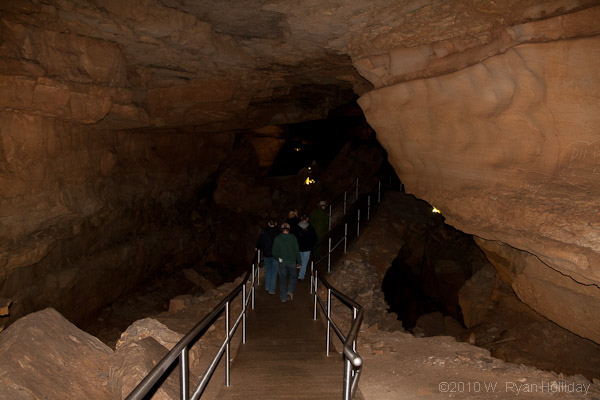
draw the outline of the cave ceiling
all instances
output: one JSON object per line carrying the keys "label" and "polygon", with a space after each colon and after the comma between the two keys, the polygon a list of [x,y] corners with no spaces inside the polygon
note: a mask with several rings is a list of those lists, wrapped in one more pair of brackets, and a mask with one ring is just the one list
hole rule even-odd
{"label": "cave ceiling", "polygon": [[[395,0],[359,1],[301,1],[238,0],[218,1],[154,0],[121,1],[117,0],[62,0],[54,1],[19,0],[2,2],[2,44],[0,51],[6,75],[18,77],[20,86],[33,91],[42,89],[60,92],[64,95],[97,92],[94,105],[83,111],[66,103],[58,113],[63,118],[89,124],[104,124],[111,128],[187,127],[200,131],[210,131],[246,128],[324,118],[331,109],[354,100],[372,88],[372,84],[359,74],[352,62],[386,53],[392,48],[408,48],[435,43],[464,50],[486,44],[498,37],[504,27],[589,6],[593,1],[498,1],[484,0],[452,1]],[[21,107],[40,114],[58,114],[53,106],[22,100]]]}

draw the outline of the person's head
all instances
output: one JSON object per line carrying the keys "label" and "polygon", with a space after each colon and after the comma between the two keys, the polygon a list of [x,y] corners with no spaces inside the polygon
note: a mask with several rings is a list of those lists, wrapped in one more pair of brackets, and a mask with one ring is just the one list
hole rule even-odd
{"label": "person's head", "polygon": [[291,209],[288,214],[288,218],[297,218],[298,216],[297,210],[293,209]]}
{"label": "person's head", "polygon": [[270,219],[267,224],[269,228],[270,226],[271,228],[276,227],[277,224],[275,220],[271,219]]}
{"label": "person's head", "polygon": [[319,206],[323,209],[325,209],[326,205],[327,207],[327,202],[323,200],[322,200],[318,203],[318,207]]}
{"label": "person's head", "polygon": [[301,221],[307,222],[309,220],[309,216],[305,213],[303,213],[300,219],[301,219]]}
{"label": "person's head", "polygon": [[289,233],[290,231],[290,225],[287,223],[283,223],[281,226],[281,231],[284,233]]}

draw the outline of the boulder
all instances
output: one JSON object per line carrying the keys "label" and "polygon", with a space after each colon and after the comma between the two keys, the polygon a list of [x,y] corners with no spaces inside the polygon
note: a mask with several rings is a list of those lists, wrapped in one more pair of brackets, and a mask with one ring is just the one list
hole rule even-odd
{"label": "boulder", "polygon": [[109,383],[110,358],[113,354],[112,350],[94,337],[80,330],[53,309],[49,308],[23,317],[0,333],[0,399],[6,400],[27,399],[86,399],[111,400],[115,398]]}

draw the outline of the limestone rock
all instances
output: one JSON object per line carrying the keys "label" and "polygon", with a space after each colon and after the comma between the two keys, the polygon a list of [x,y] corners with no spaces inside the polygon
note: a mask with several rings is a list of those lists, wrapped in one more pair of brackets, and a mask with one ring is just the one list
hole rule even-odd
{"label": "limestone rock", "polygon": [[496,271],[491,265],[487,265],[471,277],[459,291],[458,295],[459,299],[459,304],[462,310],[464,322],[467,328],[472,327],[483,321],[488,311],[492,308],[493,304],[491,297],[492,292],[496,279]]}
{"label": "limestone rock", "polygon": [[169,350],[183,337],[183,334],[178,333],[171,330],[157,320],[150,318],[146,318],[137,321],[128,327],[126,331],[122,333],[120,338],[116,346],[116,350],[118,350],[123,346],[133,341],[139,341],[150,336],[161,345]]}
{"label": "limestone rock", "polygon": [[600,289],[593,285],[582,285],[561,273],[547,266],[536,257],[526,252],[520,251],[498,242],[480,240],[478,242],[498,271],[499,275],[510,285],[519,298],[533,309],[559,325],[587,339],[600,343],[600,322],[595,316],[600,310]]}
{"label": "limestone rock", "polygon": [[[547,267],[538,269],[540,276],[548,276],[552,269],[580,284],[574,292],[595,291],[600,280],[600,270],[594,267],[600,260],[598,233],[600,218],[596,196],[600,189],[599,180],[595,178],[597,136],[592,127],[599,123],[598,92],[595,88],[600,84],[600,72],[587,66],[598,64],[598,35],[566,41],[521,45],[452,74],[390,86],[371,92],[359,100],[370,123],[377,132],[378,138],[391,155],[390,159],[408,191],[434,204],[441,210],[448,223],[463,231],[490,240],[497,240],[534,255]],[[560,323],[572,318],[571,328],[578,325],[577,333],[597,341],[598,337],[587,330],[588,319],[577,319],[565,315]],[[542,310],[541,301],[547,301],[548,309],[552,307],[549,293],[542,294],[540,286],[530,285],[531,295],[539,302],[534,308]],[[582,304],[599,304],[597,298],[580,297]]]}
{"label": "limestone rock", "polygon": [[[116,353],[111,356],[110,382],[112,391],[122,398],[126,397],[167,353],[167,349],[159,343],[153,337],[150,336],[122,344]],[[171,400],[179,398],[178,368],[175,368],[168,376],[165,381],[151,398],[157,400]]]}
{"label": "limestone rock", "polygon": [[443,335],[445,331],[444,315],[440,312],[436,312],[432,313],[426,314],[420,316],[417,320],[415,328],[415,335],[420,336],[434,336]]}
{"label": "limestone rock", "polygon": [[76,398],[115,399],[109,385],[109,367],[112,350],[95,338],[77,328],[53,309],[45,309],[22,318],[0,333],[0,398],[8,400],[17,399],[47,398],[60,399]]}
{"label": "limestone rock", "polygon": [[201,275],[195,270],[191,268],[187,268],[183,270],[183,272],[186,278],[190,281],[196,286],[200,288],[205,292],[211,290],[215,288],[214,284],[207,279]]}
{"label": "limestone rock", "polygon": [[0,317],[9,315],[9,308],[12,301],[8,300],[9,299],[0,298]]}

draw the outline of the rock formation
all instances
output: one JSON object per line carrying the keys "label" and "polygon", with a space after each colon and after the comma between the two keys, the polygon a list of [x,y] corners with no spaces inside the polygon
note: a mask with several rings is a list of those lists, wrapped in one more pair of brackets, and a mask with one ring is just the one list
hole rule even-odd
{"label": "rock formation", "polygon": [[[384,0],[298,2],[260,0],[223,2],[162,0],[64,0],[53,2],[18,0],[0,3],[0,297],[11,300],[10,319],[51,306],[77,321],[164,266],[181,267],[207,252],[193,227],[184,220],[200,200],[229,210],[221,221],[204,211],[201,234],[229,236],[223,228],[244,210],[231,194],[231,187],[241,183],[249,190],[247,208],[261,202],[268,192],[251,184],[251,172],[265,169],[280,144],[274,125],[325,118],[330,110],[357,98],[407,190],[441,209],[450,225],[480,238],[478,242],[506,280],[531,307],[581,336],[600,342],[598,319],[600,309],[599,143],[596,127],[599,121],[599,2],[595,0],[456,1]],[[246,182],[232,172],[232,152],[251,154],[239,135],[249,135],[257,131]],[[566,297],[570,309],[558,314],[553,299]],[[241,257],[250,244],[233,235],[229,242],[242,244]],[[230,243],[221,249],[232,254]]]}
{"label": "rock formation", "polygon": [[[598,136],[594,127],[599,123],[598,88],[600,73],[592,66],[600,62],[597,19],[600,15],[600,7],[506,29],[502,52],[458,71],[435,77],[413,80],[380,88],[363,96],[359,101],[381,141],[391,154],[392,160],[408,191],[440,208],[449,224],[481,238],[478,243],[523,301],[542,314],[582,336],[600,343],[598,319],[594,317],[600,310],[600,271],[596,266],[600,261],[598,236],[600,219],[597,197],[600,181],[598,177]],[[405,69],[393,67],[393,58],[383,81],[401,79]],[[437,56],[429,53],[431,63],[437,62]],[[372,79],[377,86],[383,85]]]}

